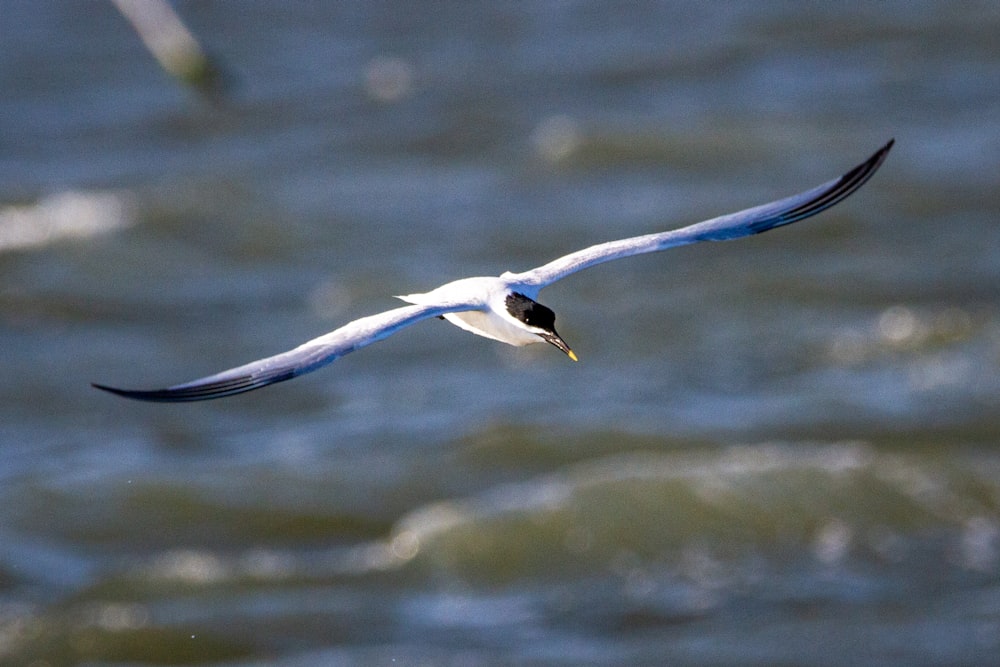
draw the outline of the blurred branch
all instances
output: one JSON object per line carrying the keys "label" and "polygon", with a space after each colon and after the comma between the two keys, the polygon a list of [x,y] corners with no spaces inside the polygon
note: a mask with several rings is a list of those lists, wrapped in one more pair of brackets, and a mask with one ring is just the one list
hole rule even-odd
{"label": "blurred branch", "polygon": [[228,86],[221,68],[211,59],[166,0],[111,0],[124,17],[130,22],[146,46],[163,68],[172,76],[202,94],[213,97],[224,92]]}

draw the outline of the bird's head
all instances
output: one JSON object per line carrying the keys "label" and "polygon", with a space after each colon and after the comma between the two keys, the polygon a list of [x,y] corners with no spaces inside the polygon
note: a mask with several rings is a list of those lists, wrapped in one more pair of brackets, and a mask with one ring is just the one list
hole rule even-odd
{"label": "bird's head", "polygon": [[573,361],[578,361],[577,356],[557,333],[554,327],[555,313],[547,307],[518,292],[512,292],[506,296],[505,303],[508,313],[532,333],[562,351]]}

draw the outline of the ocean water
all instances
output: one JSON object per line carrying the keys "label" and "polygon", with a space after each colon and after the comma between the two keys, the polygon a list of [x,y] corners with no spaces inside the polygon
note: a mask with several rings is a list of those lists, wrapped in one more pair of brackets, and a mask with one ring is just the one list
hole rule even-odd
{"label": "ocean water", "polygon": [[[11,0],[0,8],[0,665],[621,665],[989,665],[1000,655],[1000,9],[994,3],[880,2],[850,8],[802,3],[556,2],[526,3],[176,3],[177,12],[221,66],[226,87],[205,95],[166,75],[113,4]],[[581,361],[575,364],[548,346],[514,349],[431,320],[292,382],[220,401],[179,405],[141,404],[98,392],[89,382],[150,389],[202,376],[295,346],[352,319],[396,306],[390,295],[424,291],[458,277],[527,269],[589,244],[676,227],[790,194],[840,175],[892,137],[898,142],[881,170],[859,193],[817,218],[755,238],[687,247],[596,267],[550,287],[541,296]]]}

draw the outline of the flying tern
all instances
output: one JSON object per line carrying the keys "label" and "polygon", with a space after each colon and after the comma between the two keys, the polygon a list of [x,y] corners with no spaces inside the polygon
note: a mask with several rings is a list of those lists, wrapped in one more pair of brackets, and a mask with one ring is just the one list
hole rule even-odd
{"label": "flying tern", "polygon": [[578,271],[607,261],[704,241],[722,241],[752,235],[802,220],[833,206],[860,188],[879,168],[894,143],[892,139],[865,161],[838,178],[793,196],[670,231],[602,243],[566,255],[534,269],[518,273],[506,272],[497,277],[471,277],[449,282],[429,292],[396,297],[410,304],[353,321],[291,350],[186,383],[155,390],[122,389],[99,384],[92,386],[124,397],[148,401],[177,402],[212,399],[246,392],[290,379],[315,370],[347,354],[384,339],[402,329],[429,318],[440,317],[469,332],[515,346],[544,342],[550,343],[576,362],[577,356],[555,330],[555,312],[535,300],[543,288]]}

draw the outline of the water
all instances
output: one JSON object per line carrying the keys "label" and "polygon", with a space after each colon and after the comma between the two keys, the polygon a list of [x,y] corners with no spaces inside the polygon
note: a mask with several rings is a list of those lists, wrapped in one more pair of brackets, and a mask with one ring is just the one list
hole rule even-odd
{"label": "water", "polygon": [[[725,9],[681,3],[459,3],[412,8],[408,3],[179,5],[187,24],[223,62],[232,84],[227,96],[207,100],[165,76],[111,4],[7,2],[0,8],[0,519],[0,663],[14,665],[617,664],[990,665],[1000,649],[1000,170],[1000,13],[995,5],[907,1],[852,9],[793,3],[728,3]],[[817,219],[753,239],[681,249],[588,270],[543,292],[580,364],[548,348],[510,349],[432,320],[296,381],[219,402],[168,406],[123,401],[90,389],[89,381],[148,388],[183,381],[288,348],[351,319],[394,306],[391,294],[421,291],[457,277],[523,269],[592,243],[678,226],[805,189],[847,170],[893,135],[898,143],[883,168],[857,195]]]}

